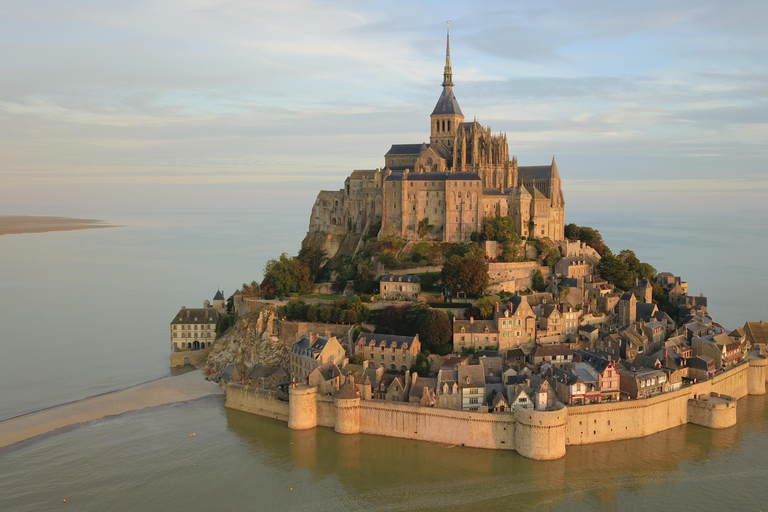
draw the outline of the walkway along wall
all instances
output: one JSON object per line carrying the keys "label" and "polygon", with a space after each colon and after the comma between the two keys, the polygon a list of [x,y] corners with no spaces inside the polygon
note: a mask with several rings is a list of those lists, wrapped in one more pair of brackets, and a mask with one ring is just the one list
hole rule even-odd
{"label": "walkway along wall", "polygon": [[[413,404],[358,400],[341,400],[317,394],[315,387],[302,386],[291,388],[289,405],[279,402],[262,390],[249,390],[232,383],[227,388],[227,407],[284,420],[292,429],[307,429],[322,426],[333,428],[340,433],[363,433],[491,449],[516,450],[525,457],[541,460],[550,460],[565,456],[566,446],[643,437],[690,422],[714,428],[724,428],[734,424],[736,400],[750,394],[765,394],[768,359],[754,358],[712,379],[648,399],[616,402],[567,408],[563,406],[554,411],[533,411],[519,409],[512,413],[478,413],[423,407]],[[716,406],[696,399],[714,393],[723,396],[724,404]]]}

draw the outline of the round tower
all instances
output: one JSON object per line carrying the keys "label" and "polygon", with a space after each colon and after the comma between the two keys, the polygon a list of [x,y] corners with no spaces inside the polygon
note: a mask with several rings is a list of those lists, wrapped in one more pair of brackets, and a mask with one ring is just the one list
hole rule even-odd
{"label": "round tower", "polygon": [[522,456],[537,460],[551,460],[563,457],[566,452],[566,430],[567,408],[563,406],[557,411],[536,411],[528,409],[516,408],[514,414],[516,423],[515,436],[515,450]]}
{"label": "round tower", "polygon": [[336,415],[334,429],[337,433],[346,434],[357,434],[360,430],[360,395],[355,386],[352,382],[348,382],[334,395],[334,404],[336,411]]}
{"label": "round tower", "polygon": [[768,376],[766,373],[766,368],[768,365],[768,360],[757,353],[753,352],[750,356],[748,374],[748,395],[761,395],[766,394],[766,379]]}
{"label": "round tower", "polygon": [[316,398],[317,386],[296,386],[289,389],[289,412],[288,425],[290,429],[301,430],[315,428],[317,425]]}

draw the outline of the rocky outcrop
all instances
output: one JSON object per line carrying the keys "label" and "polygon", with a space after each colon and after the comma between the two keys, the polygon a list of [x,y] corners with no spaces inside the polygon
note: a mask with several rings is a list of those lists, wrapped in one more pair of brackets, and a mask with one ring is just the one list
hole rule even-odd
{"label": "rocky outcrop", "polygon": [[257,365],[276,367],[288,367],[288,351],[285,345],[281,343],[277,335],[277,318],[275,308],[265,307],[259,310],[250,312],[239,318],[231,328],[215,342],[212,348],[200,366],[206,376],[219,377],[228,364],[233,364],[243,372]]}

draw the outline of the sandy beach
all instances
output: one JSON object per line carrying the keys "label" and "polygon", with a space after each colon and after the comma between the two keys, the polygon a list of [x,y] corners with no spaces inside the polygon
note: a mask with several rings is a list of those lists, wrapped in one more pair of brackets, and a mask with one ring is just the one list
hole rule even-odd
{"label": "sandy beach", "polygon": [[167,377],[147,383],[37,412],[0,422],[0,449],[62,428],[76,425],[127,412],[163,405],[193,400],[223,392],[217,384],[206,380],[199,371],[192,371],[182,375]]}
{"label": "sandy beach", "polygon": [[65,231],[87,229],[116,227],[116,226],[104,223],[104,221],[92,219],[83,219],[49,216],[32,216],[10,215],[0,215],[0,235],[10,234],[37,233],[56,231]]}

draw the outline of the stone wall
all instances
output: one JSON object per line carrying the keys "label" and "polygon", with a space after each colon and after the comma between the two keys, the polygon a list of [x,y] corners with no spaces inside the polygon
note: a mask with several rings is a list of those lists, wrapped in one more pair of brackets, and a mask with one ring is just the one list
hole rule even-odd
{"label": "stone wall", "polygon": [[198,367],[208,350],[197,350],[193,351],[172,351],[170,357],[170,368],[178,367],[182,367],[188,364],[195,367]]}
{"label": "stone wall", "polygon": [[[323,426],[332,428],[341,433],[363,433],[491,449],[516,450],[525,457],[540,460],[549,460],[563,457],[568,446],[642,437],[690,422],[713,428],[726,428],[735,422],[736,400],[749,394],[765,394],[768,360],[753,356],[748,361],[710,380],[644,400],[634,400],[567,408],[561,405],[553,411],[534,411],[519,408],[513,413],[497,413],[491,414],[422,407],[412,404],[351,399],[341,400],[318,394],[315,387],[301,386],[290,389],[290,401],[287,407],[265,392],[257,390],[244,390],[238,385],[228,385],[226,407],[282,419],[279,414],[287,414],[288,427],[299,430]],[[270,400],[277,403],[269,406]]]}
{"label": "stone wall", "polygon": [[225,407],[272,418],[287,422],[289,419],[289,406],[288,402],[277,400],[275,393],[271,391],[253,387],[233,383],[229,383],[226,388],[226,396]]}
{"label": "stone wall", "polygon": [[339,342],[346,348],[348,343],[347,339],[352,328],[350,325],[336,324],[284,321],[278,321],[278,335],[281,342],[289,348],[304,335],[308,335],[311,333],[317,333],[323,337],[327,331],[330,331],[332,336],[336,336]]}
{"label": "stone wall", "polygon": [[551,269],[547,266],[541,266],[537,261],[525,261],[523,262],[489,263],[488,271],[489,277],[489,286],[487,290],[488,293],[497,293],[501,291],[511,292],[515,292],[527,289],[532,286],[532,280],[538,269],[545,277],[551,274]]}

